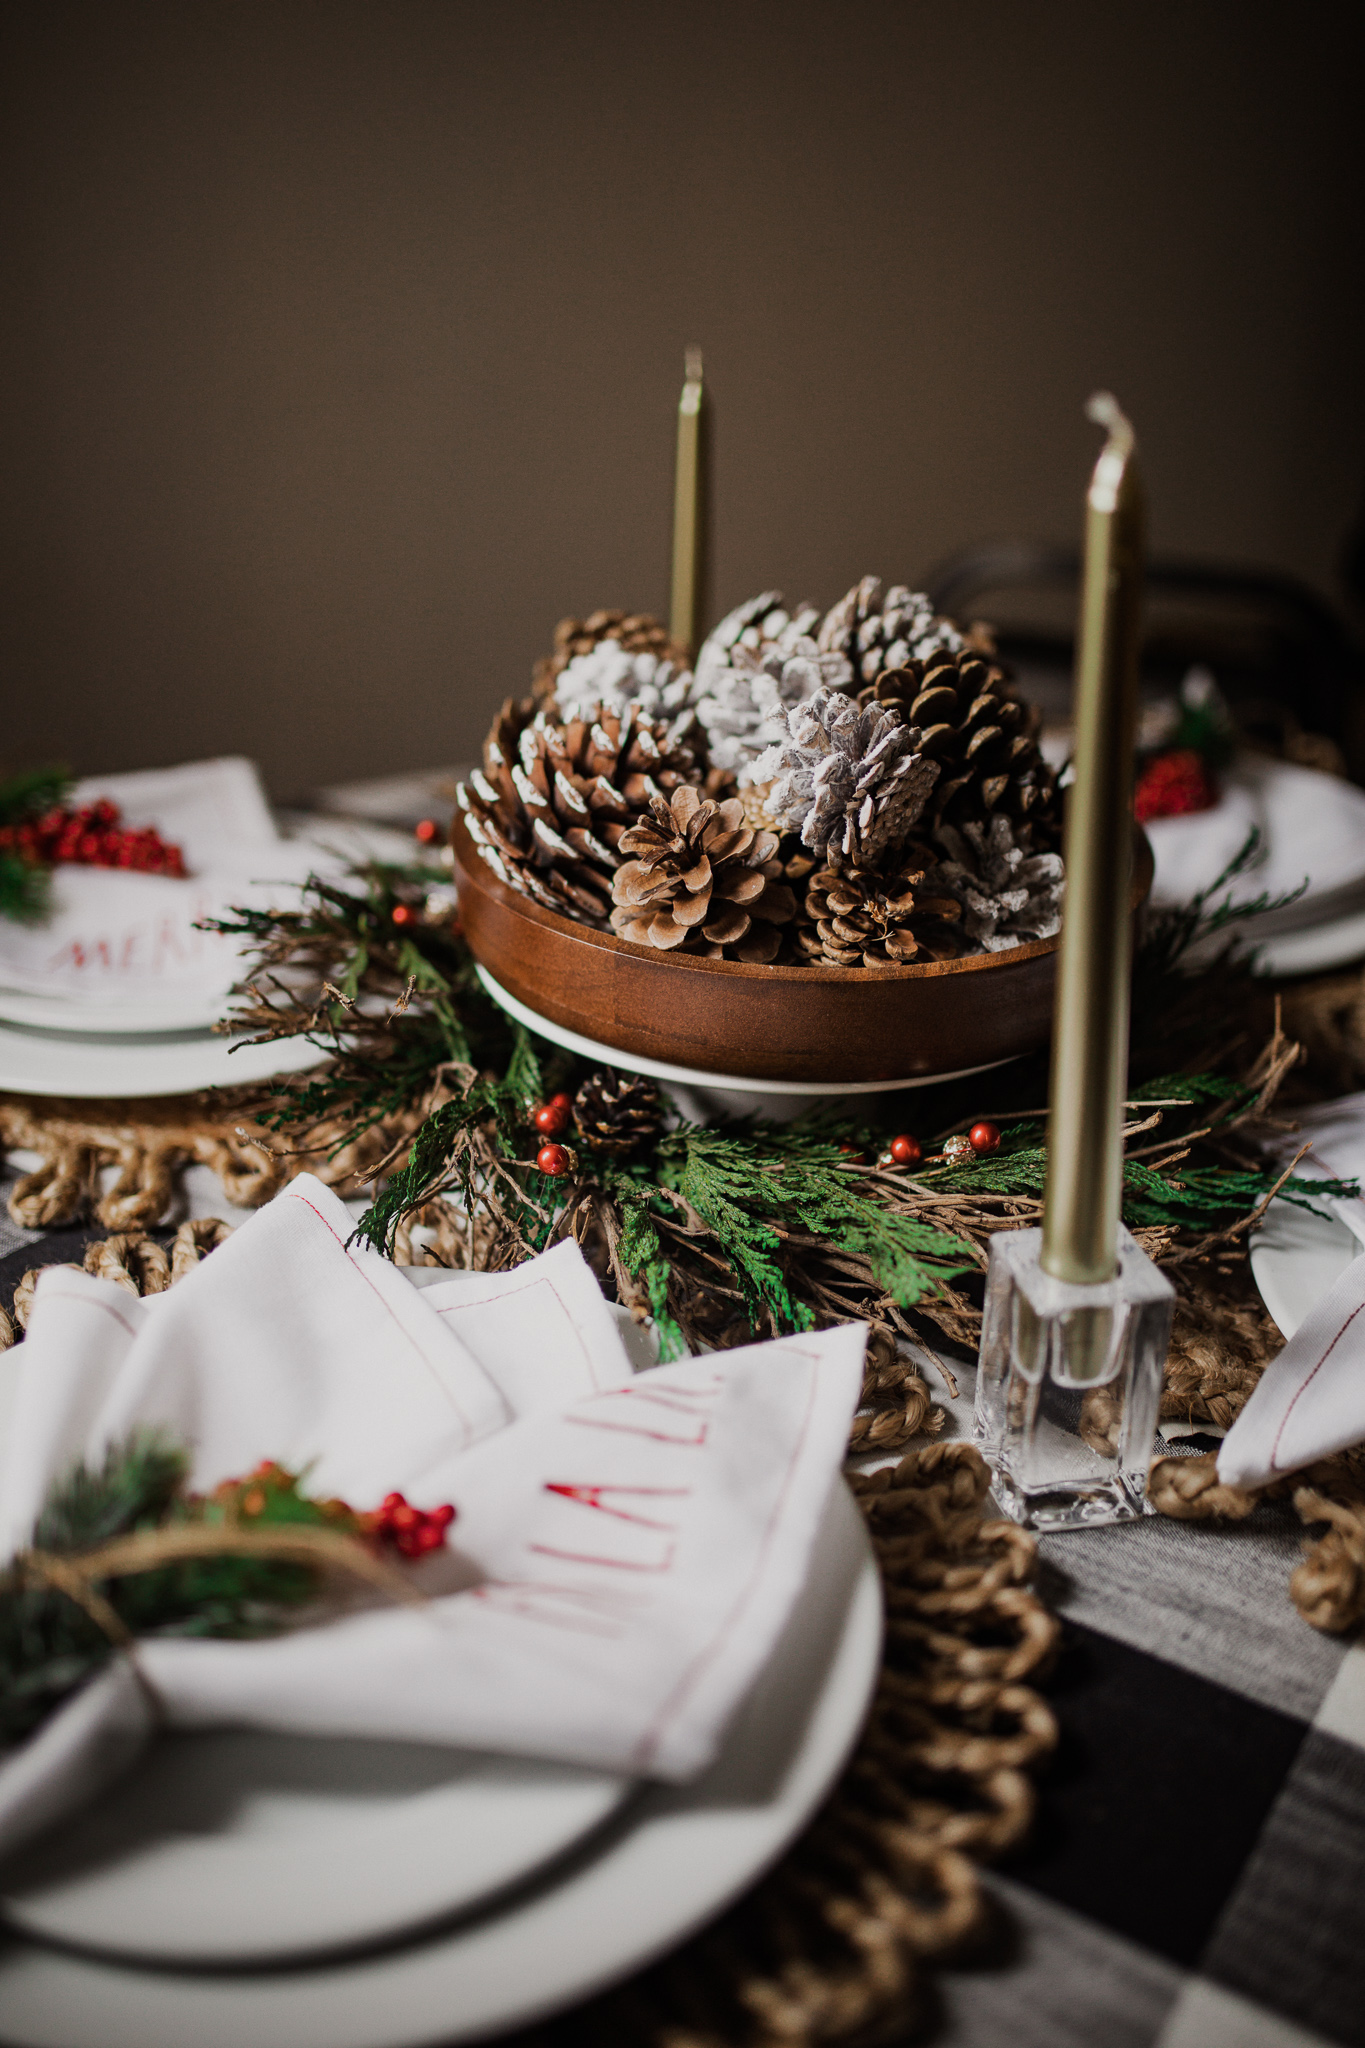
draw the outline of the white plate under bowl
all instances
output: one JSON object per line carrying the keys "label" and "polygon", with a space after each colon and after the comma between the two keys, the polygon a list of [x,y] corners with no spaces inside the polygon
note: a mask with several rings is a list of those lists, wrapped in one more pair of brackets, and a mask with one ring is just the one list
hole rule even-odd
{"label": "white plate under bowl", "polygon": [[[110,1963],[15,1935],[0,1952],[0,2038],[12,2048],[240,2048],[248,2040],[279,2048],[426,2048],[483,2038],[566,2007],[621,1979],[686,1938],[752,1884],[805,1826],[843,1766],[863,1723],[880,1662],[881,1602],[879,1578],[860,1514],[844,1486],[836,1482],[815,1549],[813,1570],[775,1654],[727,1733],[716,1764],[688,1787],[648,1787],[579,1854],[471,1921],[405,1946],[308,1968],[189,1972]],[[102,1870],[107,1884],[123,1882],[128,1845],[109,1844]],[[206,1896],[198,1902],[206,1915],[222,1908],[223,1901]]]}
{"label": "white plate under bowl", "polygon": [[758,1114],[775,1121],[789,1120],[811,1109],[817,1101],[873,1095],[925,1087],[989,1071],[1009,1061],[998,1061],[964,1069],[898,1080],[867,1082],[793,1082],[724,1075],[656,1060],[602,1044],[547,1019],[507,992],[482,964],[476,963],[476,973],[487,992],[508,1014],[544,1038],[593,1062],[646,1075],[670,1084],[670,1091],[683,1115],[705,1122],[712,1114]]}
{"label": "white plate under bowl", "polygon": [[329,1053],[300,1037],[256,1045],[202,1031],[125,1037],[34,1030],[0,1023],[0,1090],[11,1093],[86,1098],[127,1098],[172,1095],[262,1081],[281,1074],[303,1071],[324,1062]]}
{"label": "white plate under bowl", "polygon": [[1264,1221],[1249,1243],[1252,1273],[1267,1311],[1287,1340],[1362,1251],[1361,1244],[1347,1226],[1336,1217],[1277,1199],[1268,1206]]}

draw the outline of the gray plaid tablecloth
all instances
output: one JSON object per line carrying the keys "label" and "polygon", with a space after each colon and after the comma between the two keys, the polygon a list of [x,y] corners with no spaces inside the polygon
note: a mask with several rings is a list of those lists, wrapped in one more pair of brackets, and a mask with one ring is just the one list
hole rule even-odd
{"label": "gray plaid tablecloth", "polygon": [[[1365,1646],[1320,1634],[1301,1620],[1287,1593],[1304,1533],[1289,1507],[1269,1504],[1229,1529],[1163,1519],[1044,1538],[1041,1592],[1066,1621],[1064,1648],[1047,1692],[1062,1729],[1058,1753],[1039,1785],[1039,1814],[1029,1841],[987,1879],[1002,1908],[1002,1937],[986,1961],[942,1976],[939,2041],[952,2048],[1308,2048],[1315,2042],[1365,2048]],[[954,1430],[969,1428],[971,1374],[952,1364],[963,1391],[948,1405]],[[1170,1449],[1213,1449],[1200,1437]]]}

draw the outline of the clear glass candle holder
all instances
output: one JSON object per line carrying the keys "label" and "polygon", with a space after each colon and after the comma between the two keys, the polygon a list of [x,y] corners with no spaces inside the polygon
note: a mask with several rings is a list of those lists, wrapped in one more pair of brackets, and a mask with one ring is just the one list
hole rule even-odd
{"label": "clear glass candle holder", "polygon": [[991,1239],[975,1405],[974,1436],[993,1471],[995,1499],[1009,1517],[1039,1530],[1064,1531],[1143,1515],[1175,1298],[1174,1290],[1125,1229],[1119,1228],[1119,1273],[1107,1284],[1081,1285],[1056,1280],[1040,1264],[1042,1230],[996,1233]]}

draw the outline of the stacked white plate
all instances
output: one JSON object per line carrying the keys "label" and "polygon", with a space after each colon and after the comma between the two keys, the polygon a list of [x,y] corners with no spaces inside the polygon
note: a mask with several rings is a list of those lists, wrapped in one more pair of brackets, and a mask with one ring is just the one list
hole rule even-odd
{"label": "stacked white plate", "polygon": [[1220,802],[1208,812],[1153,821],[1146,826],[1157,860],[1151,901],[1155,907],[1176,907],[1212,885],[1244,846],[1253,827],[1261,834],[1260,859],[1246,874],[1237,877],[1216,899],[1245,905],[1264,894],[1272,900],[1302,891],[1292,903],[1255,915],[1234,927],[1243,942],[1257,947],[1259,971],[1280,976],[1324,971],[1365,955],[1365,790],[1321,771],[1243,753],[1224,776]]}
{"label": "stacked white plate", "polygon": [[[215,1731],[162,1738],[114,1788],[0,1869],[0,2040],[20,2048],[229,2048],[253,2039],[277,2048],[404,2048],[482,2038],[578,2002],[673,1947],[751,1885],[801,1831],[843,1767],[863,1722],[881,1659],[881,1587],[861,1516],[842,1482],[835,1482],[809,1580],[773,1657],[726,1735],[717,1763],[687,1787],[649,1786],[597,1771],[423,1745]],[[653,1339],[617,1310],[636,1366],[654,1362]],[[0,1428],[12,1368],[0,1356]],[[415,1284],[446,1276],[412,1269]]]}
{"label": "stacked white plate", "polygon": [[303,1039],[255,1045],[214,1032],[244,965],[235,941],[199,930],[203,919],[292,897],[312,867],[341,874],[348,860],[370,857],[404,862],[414,856],[408,837],[373,825],[309,817],[281,835],[249,762],[223,759],[170,770],[92,779],[73,793],[77,805],[105,795],[121,807],[128,824],[154,824],[165,840],[182,846],[190,876],[183,880],[94,868],[58,867],[53,873],[51,914],[38,926],[0,922],[0,1090],[23,1094],[118,1098],[168,1095],[256,1081],[317,1065],[326,1054]]}

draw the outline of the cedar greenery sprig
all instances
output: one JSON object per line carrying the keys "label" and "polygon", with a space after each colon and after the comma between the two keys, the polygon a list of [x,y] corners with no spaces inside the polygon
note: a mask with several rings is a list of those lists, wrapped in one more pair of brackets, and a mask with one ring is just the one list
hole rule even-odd
{"label": "cedar greenery sprig", "polygon": [[18,1742],[110,1659],[125,1639],[152,1636],[248,1638],[276,1632],[317,1590],[324,1545],[315,1564],[264,1553],[259,1534],[255,1553],[187,1556],[104,1574],[81,1567],[121,1538],[135,1540],[123,1550],[136,1553],[138,1535],[198,1529],[204,1542],[227,1541],[234,1532],[244,1497],[252,1532],[353,1534],[360,1524],[340,1503],[311,1501],[301,1492],[301,1476],[272,1465],[205,1500],[187,1495],[188,1457],[159,1432],[142,1430],[109,1447],[101,1466],[76,1465],[51,1487],[35,1526],[31,1548],[14,1560],[0,1578],[0,1745]]}
{"label": "cedar greenery sprig", "polygon": [[[242,913],[235,930],[258,937],[264,968],[290,971],[273,996],[258,973],[249,997],[268,1036],[330,1028],[336,1060],[324,1075],[292,1084],[274,1119],[282,1130],[331,1114],[340,1143],[400,1110],[407,1120],[357,1234],[391,1255],[404,1221],[447,1195],[479,1220],[477,1257],[489,1269],[513,1264],[570,1234],[620,1299],[656,1320],[666,1353],[860,1315],[908,1333],[925,1316],[943,1333],[970,1343],[976,1326],[970,1272],[983,1266],[990,1231],[1038,1221],[1046,1173],[1043,1056],[1018,1062],[992,1079],[989,1113],[1005,1119],[1005,1141],[994,1156],[897,1174],[869,1166],[911,1102],[917,1130],[946,1136],[983,1114],[980,1080],[949,1083],[886,1099],[873,1117],[822,1106],[796,1124],[680,1125],[627,1164],[582,1146],[567,1180],[539,1173],[529,1115],[548,1084],[576,1086],[583,1067],[506,1019],[484,994],[454,922],[411,913],[395,931],[394,910],[420,904],[434,871],[364,865],[353,889],[318,884],[294,918]],[[1131,1100],[1135,1135],[1161,1127],[1157,1142],[1131,1150],[1125,1168],[1125,1217],[1156,1256],[1201,1257],[1205,1242],[1220,1255],[1281,1177],[1259,1149],[1257,1122],[1299,1051],[1279,1034],[1251,1065],[1243,1026],[1249,1000],[1265,993],[1231,957],[1237,926],[1272,904],[1231,905],[1220,892],[1257,857],[1254,834],[1217,882],[1187,909],[1155,917],[1135,963]],[[1230,944],[1199,973],[1186,971],[1189,950],[1224,932]],[[1347,1188],[1291,1177],[1280,1192],[1308,1203]]]}

